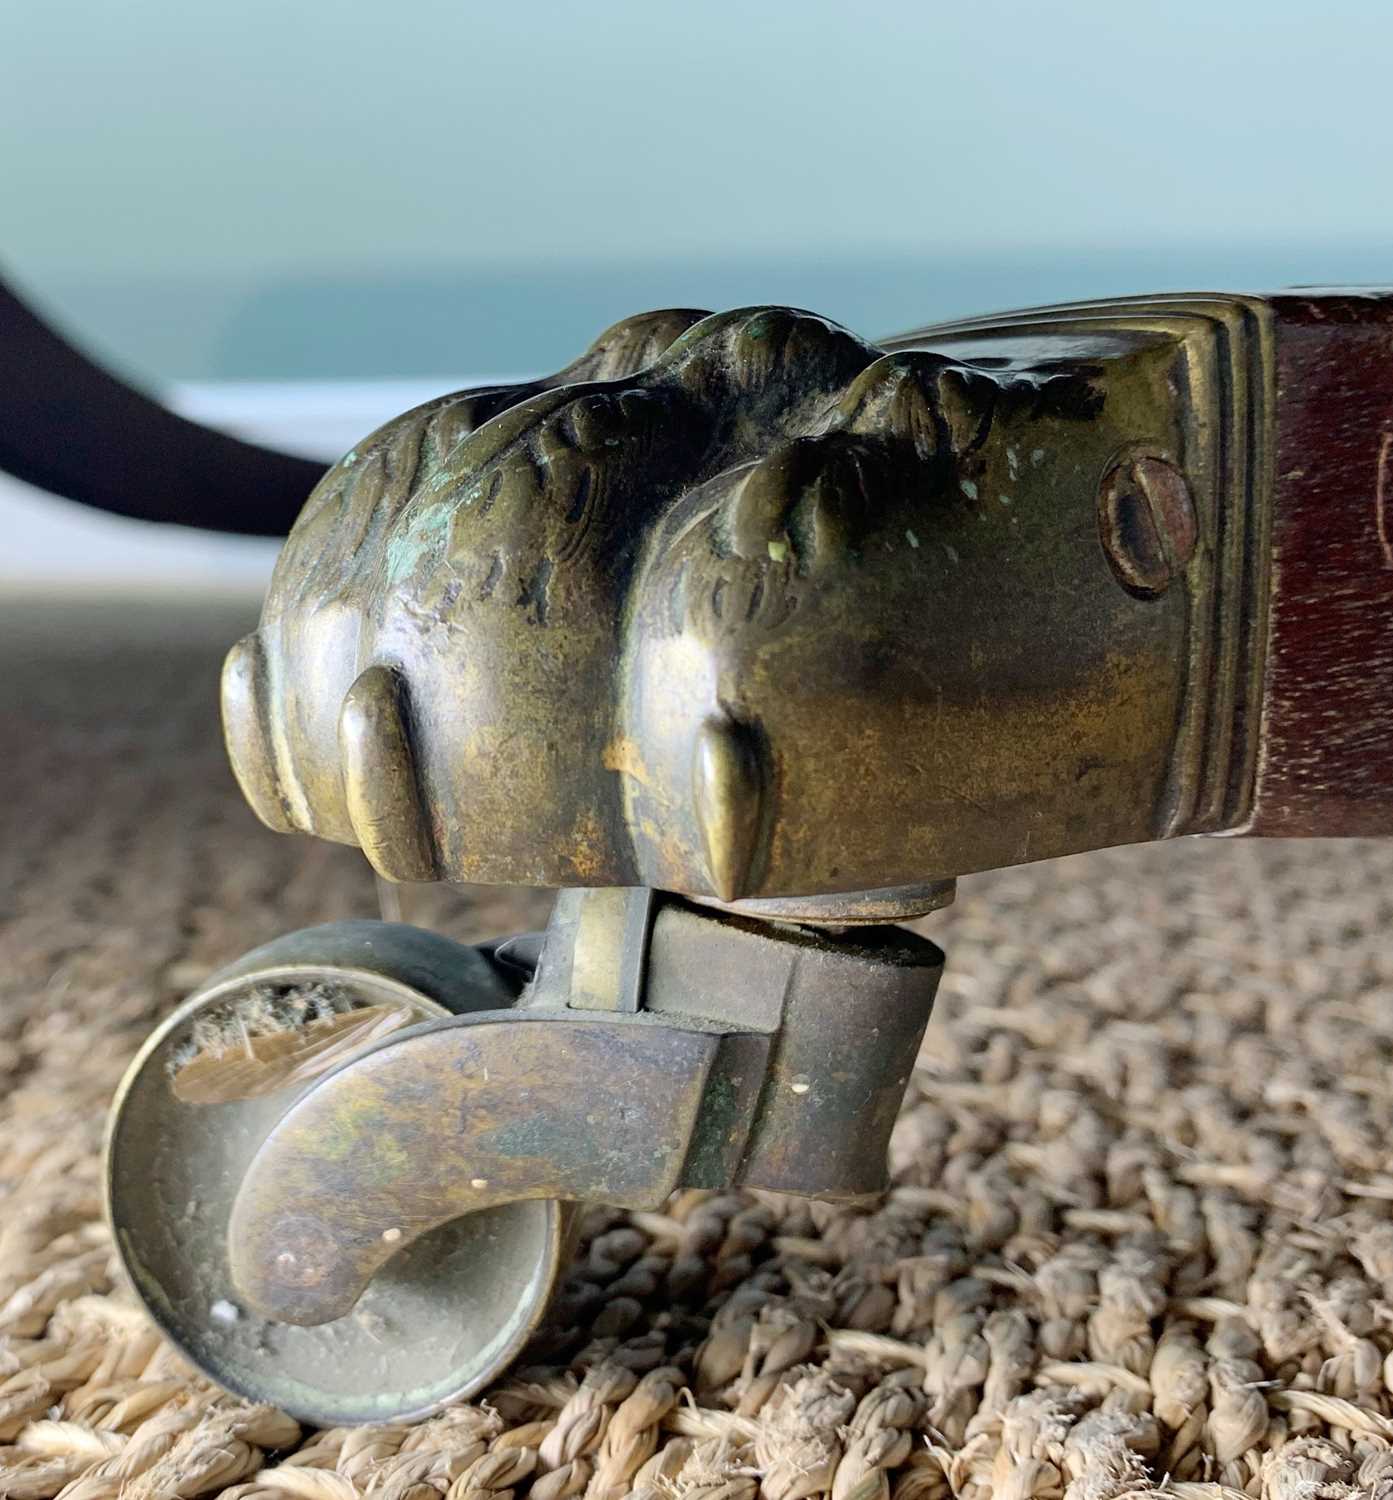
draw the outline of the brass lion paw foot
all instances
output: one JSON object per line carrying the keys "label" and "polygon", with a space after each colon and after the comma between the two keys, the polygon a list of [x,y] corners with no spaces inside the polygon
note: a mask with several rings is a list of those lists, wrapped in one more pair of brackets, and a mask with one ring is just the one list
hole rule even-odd
{"label": "brass lion paw foot", "polygon": [[[1386,409],[1393,373],[1391,300],[1324,294],[1302,298],[1165,297],[1069,307],[929,329],[874,346],[817,316],[785,308],[653,313],[618,325],[550,380],[445,396],[386,424],[323,477],[284,548],[258,630],[229,655],[222,688],[228,746],[242,789],[267,824],[359,845],[384,877],[546,885],[562,890],[548,932],[471,950],[401,925],[351,922],[291,935],[222,972],[160,1028],[132,1069],[112,1120],[108,1189],[118,1246],[139,1295],[176,1343],[224,1385],[330,1423],[415,1414],[482,1387],[517,1354],[544,1314],[582,1201],[651,1208],[677,1187],[742,1185],[860,1200],[883,1188],[885,1147],[942,966],[933,944],[889,924],[943,904],[960,874],[1092,848],[1195,832],[1393,832],[1393,669],[1384,495],[1393,491]],[[1305,454],[1334,431],[1326,467]]]}
{"label": "brass lion paw foot", "polygon": [[1215,650],[1242,613],[1249,582],[1220,551],[1211,428],[1225,416],[1174,399],[1189,345],[1121,329],[1011,338],[1006,330],[909,338],[879,349],[810,314],[768,307],[715,316],[651,315],[549,383],[436,401],[385,426],[326,475],[287,543],[258,632],[231,655],[224,689],[233,764],[255,808],[270,825],[360,844],[385,876],[567,885],[644,885],[733,902],[921,886],[984,867],[1221,823],[1232,808],[1171,805],[1177,756],[1205,756]]}

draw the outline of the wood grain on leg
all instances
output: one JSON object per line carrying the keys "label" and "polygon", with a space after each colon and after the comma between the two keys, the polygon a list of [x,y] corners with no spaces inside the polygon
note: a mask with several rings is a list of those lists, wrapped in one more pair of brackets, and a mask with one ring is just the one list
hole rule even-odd
{"label": "wood grain on leg", "polygon": [[1269,835],[1393,835],[1393,294],[1334,294],[1292,294],[1273,299],[1277,322],[1277,452],[1272,539],[1274,574],[1261,753],[1250,833]]}

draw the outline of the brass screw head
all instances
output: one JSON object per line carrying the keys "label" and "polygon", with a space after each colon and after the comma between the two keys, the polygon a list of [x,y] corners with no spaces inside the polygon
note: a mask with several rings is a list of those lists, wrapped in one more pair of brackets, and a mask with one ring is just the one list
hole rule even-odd
{"label": "brass screw head", "polygon": [[1152,454],[1132,455],[1112,464],[1100,485],[1098,518],[1100,537],[1111,568],[1125,590],[1139,598],[1156,598],[1165,592],[1193,558],[1198,540],[1198,525],[1191,492],[1184,474],[1170,461]]}

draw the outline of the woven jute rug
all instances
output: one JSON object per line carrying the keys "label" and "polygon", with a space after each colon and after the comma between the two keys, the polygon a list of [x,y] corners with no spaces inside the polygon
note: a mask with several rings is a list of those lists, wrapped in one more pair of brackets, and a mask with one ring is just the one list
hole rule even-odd
{"label": "woven jute rug", "polygon": [[[356,853],[264,832],[240,803],[218,747],[214,691],[219,653],[247,622],[242,608],[90,601],[0,607],[3,710],[0,879],[0,1496],[100,1500],[171,1496],[421,1500],[508,1497],[670,1500],[914,1500],[1147,1495],[1312,1497],[1393,1494],[1393,846],[1210,841],[1094,856],[964,881],[957,906],[923,925],[949,951],[950,969],[893,1145],[894,1190],[873,1213],[758,1195],[688,1193],[653,1214],[596,1212],[549,1326],[518,1368],[482,1398],[418,1425],[318,1432],[220,1394],[163,1345],[122,1283],[100,1215],[98,1158],[104,1107],[125,1062],[153,1021],[211,969],[283,931],[327,918],[376,914],[374,885]],[[546,908],[536,894],[435,891],[428,918],[466,938],[537,924]],[[846,1045],[856,1045],[856,1008],[848,999]]]}

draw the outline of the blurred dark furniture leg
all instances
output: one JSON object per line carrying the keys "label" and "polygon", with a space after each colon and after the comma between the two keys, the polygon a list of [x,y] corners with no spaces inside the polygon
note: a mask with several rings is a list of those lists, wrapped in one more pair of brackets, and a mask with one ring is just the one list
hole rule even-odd
{"label": "blurred dark furniture leg", "polygon": [[98,366],[64,340],[0,281],[0,469],[53,494],[128,517],[233,533],[284,536],[324,467],[318,463],[246,443],[175,415]]}

